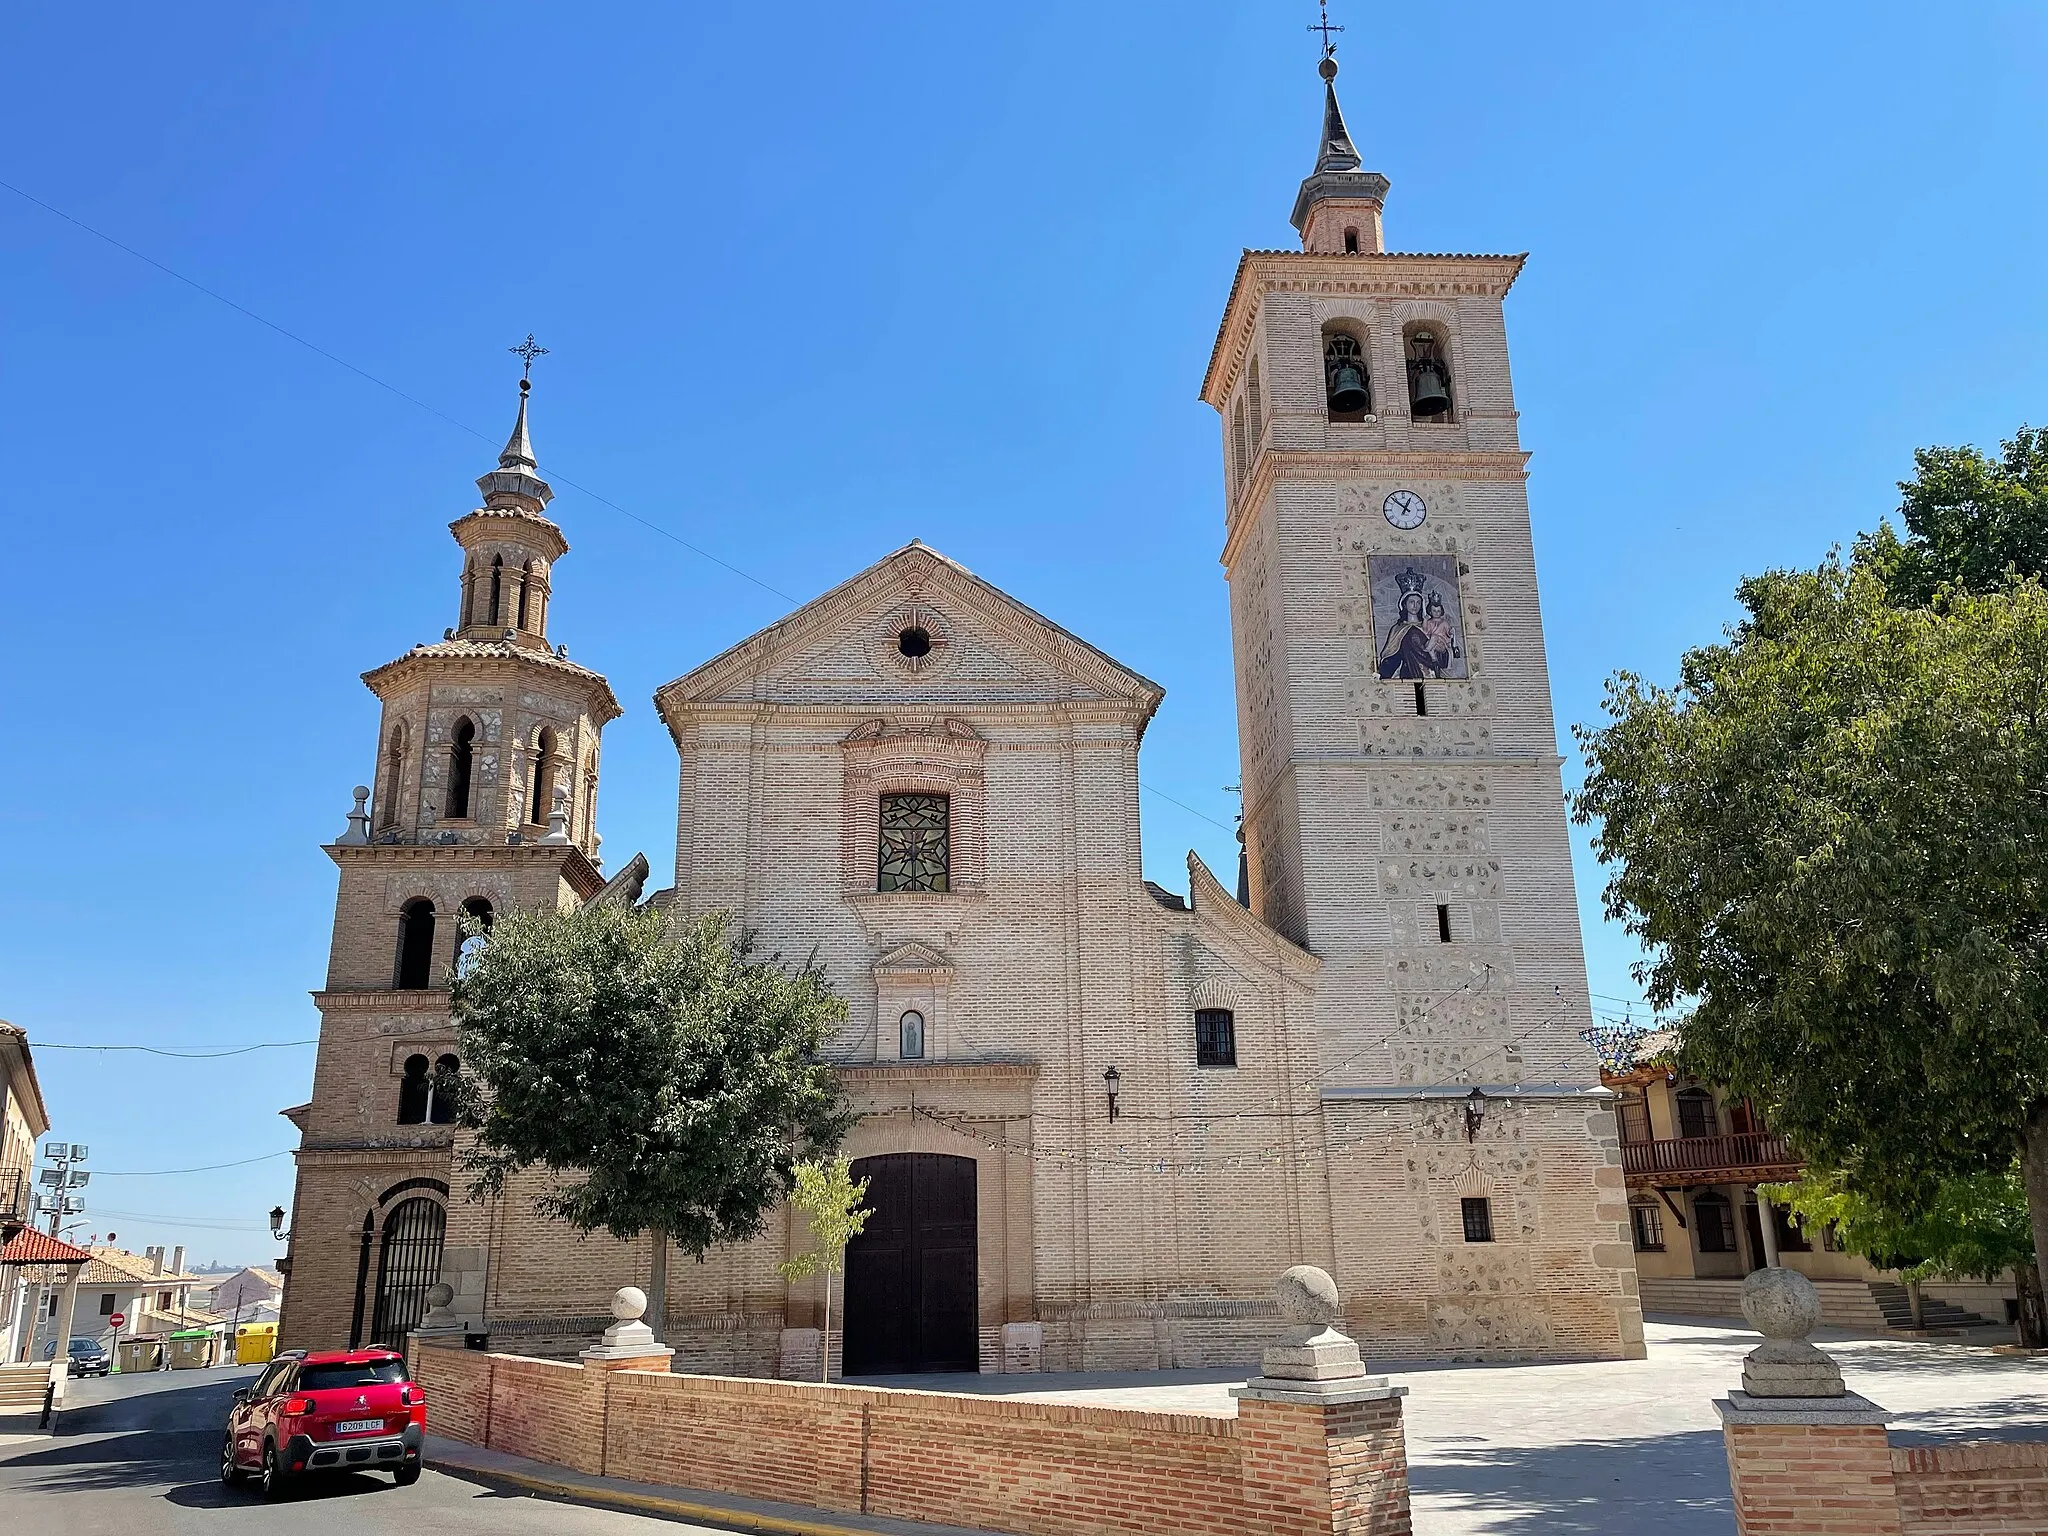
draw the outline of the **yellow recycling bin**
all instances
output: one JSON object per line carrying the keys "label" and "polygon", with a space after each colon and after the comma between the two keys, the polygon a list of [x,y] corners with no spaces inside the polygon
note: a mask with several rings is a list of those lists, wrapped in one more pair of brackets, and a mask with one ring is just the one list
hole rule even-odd
{"label": "yellow recycling bin", "polygon": [[277,1325],[273,1323],[242,1324],[237,1330],[234,1345],[234,1360],[236,1364],[267,1363],[275,1352]]}

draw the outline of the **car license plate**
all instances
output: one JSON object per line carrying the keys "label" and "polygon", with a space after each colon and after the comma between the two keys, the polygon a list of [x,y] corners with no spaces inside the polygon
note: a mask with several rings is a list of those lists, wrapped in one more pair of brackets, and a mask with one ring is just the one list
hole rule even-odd
{"label": "car license plate", "polygon": [[384,1422],[382,1418],[340,1421],[334,1426],[337,1434],[348,1434],[382,1430]]}

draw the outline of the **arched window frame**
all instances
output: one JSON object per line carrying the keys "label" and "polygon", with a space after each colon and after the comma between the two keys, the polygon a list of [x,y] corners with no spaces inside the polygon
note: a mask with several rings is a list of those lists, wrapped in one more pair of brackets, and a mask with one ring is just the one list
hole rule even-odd
{"label": "arched window frame", "polygon": [[428,1082],[428,1102],[427,1123],[434,1125],[451,1125],[455,1123],[459,1103],[458,1086],[460,1071],[459,1058],[453,1053],[443,1053],[435,1058]]}
{"label": "arched window frame", "polygon": [[490,901],[482,897],[473,897],[463,902],[462,911],[465,931],[471,924],[480,927],[482,932],[462,931],[457,942],[456,967],[459,972],[468,966],[486,941],[495,918],[494,909]]}
{"label": "arched window frame", "polygon": [[1242,490],[1248,476],[1250,455],[1246,406],[1244,398],[1241,394],[1234,403],[1232,409],[1232,439],[1234,450],[1234,464],[1233,485],[1236,490]]}
{"label": "arched window frame", "polygon": [[[413,1177],[387,1188],[363,1219],[356,1291],[349,1348],[360,1348],[366,1341],[399,1343],[424,1313],[424,1294],[438,1276],[445,1231],[448,1185],[437,1179]],[[392,1285],[394,1260],[408,1260],[402,1289]],[[394,1254],[391,1245],[394,1239],[408,1244],[407,1250]]]}
{"label": "arched window frame", "polygon": [[1255,351],[1249,358],[1247,366],[1246,400],[1248,405],[1250,450],[1256,456],[1264,434],[1264,414],[1260,364],[1258,355]]}
{"label": "arched window frame", "polygon": [[493,555],[489,588],[489,607],[487,623],[495,628],[502,624],[504,563],[502,555]]}
{"label": "arched window frame", "polygon": [[403,719],[394,723],[388,737],[383,766],[384,777],[383,792],[380,802],[380,827],[387,828],[396,826],[400,819],[400,808],[408,742],[408,729]]}
{"label": "arched window frame", "polygon": [[427,1123],[432,1093],[430,1060],[424,1053],[414,1053],[405,1060],[399,1088],[396,1123],[401,1126]]}
{"label": "arched window frame", "polygon": [[[1460,418],[1459,391],[1452,366],[1453,334],[1449,324],[1436,320],[1415,320],[1402,327],[1402,352],[1407,380],[1407,399],[1411,421],[1423,425],[1452,424]],[[1434,415],[1416,415],[1414,408],[1423,369],[1430,364],[1436,368],[1450,403],[1445,410]]]}
{"label": "arched window frame", "polygon": [[1194,1009],[1194,1022],[1196,1065],[1202,1068],[1233,1068],[1237,1066],[1237,1057],[1234,1010],[1227,1007],[1205,1007]]}
{"label": "arched window frame", "polygon": [[535,735],[526,822],[531,825],[545,825],[552,807],[552,796],[559,760],[556,735],[550,726],[542,726]]}
{"label": "arched window frame", "polygon": [[448,818],[458,820],[469,819],[472,814],[474,755],[477,726],[473,719],[466,715],[456,721],[450,732],[449,765],[445,813]]}
{"label": "arched window frame", "polygon": [[[1363,422],[1375,412],[1374,388],[1370,357],[1369,339],[1363,328],[1355,322],[1333,321],[1323,325],[1321,336],[1321,357],[1325,389],[1325,410],[1327,419],[1333,422]],[[1335,373],[1341,361],[1351,361],[1355,364],[1363,382],[1366,399],[1361,409],[1338,411],[1333,403]]]}
{"label": "arched window frame", "polygon": [[923,1013],[916,1009],[904,1010],[899,1019],[899,1058],[908,1061],[924,1060],[927,1052],[927,1024]]}
{"label": "arched window frame", "polygon": [[399,990],[422,990],[433,986],[432,970],[435,941],[436,917],[434,903],[425,897],[415,897],[404,904],[399,914],[398,945],[394,984]]}

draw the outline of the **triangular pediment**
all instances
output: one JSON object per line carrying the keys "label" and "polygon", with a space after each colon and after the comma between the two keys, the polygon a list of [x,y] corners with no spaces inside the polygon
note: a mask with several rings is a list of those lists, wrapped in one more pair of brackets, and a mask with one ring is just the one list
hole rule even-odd
{"label": "triangular pediment", "polygon": [[875,961],[872,970],[877,975],[888,975],[952,973],[954,969],[952,961],[939,950],[920,942],[910,941],[892,948]]}
{"label": "triangular pediment", "polygon": [[1147,720],[1164,694],[1160,687],[927,546],[912,543],[657,691],[655,704],[675,730],[679,713],[694,705],[763,704],[936,707],[1065,701],[1121,704]]}

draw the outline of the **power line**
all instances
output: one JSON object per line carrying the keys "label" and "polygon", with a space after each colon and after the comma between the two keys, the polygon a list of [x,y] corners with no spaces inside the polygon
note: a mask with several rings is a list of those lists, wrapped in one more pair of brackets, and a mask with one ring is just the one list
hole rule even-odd
{"label": "power line", "polygon": [[[452,416],[352,362],[60,208],[8,182],[0,180],[0,187],[284,338],[488,445],[497,442],[491,435]],[[734,575],[797,607],[802,600],[551,467],[548,473],[553,481],[572,489]],[[1140,788],[1225,831],[1235,833],[1235,828],[1140,780]]]}
{"label": "power line", "polygon": [[96,1044],[57,1042],[38,1040],[30,1042],[32,1050],[69,1050],[111,1052],[137,1052],[178,1059],[216,1059],[265,1050],[313,1045],[318,1043],[317,1037],[299,1040],[264,1042],[229,1048],[183,1051],[137,1044]]}
{"label": "power line", "polygon": [[291,1148],[249,1158],[219,1164],[168,1170],[92,1170],[96,1177],[147,1177],[181,1175],[244,1166],[281,1157],[293,1155]]}

